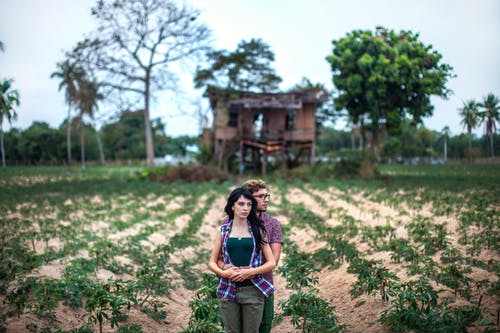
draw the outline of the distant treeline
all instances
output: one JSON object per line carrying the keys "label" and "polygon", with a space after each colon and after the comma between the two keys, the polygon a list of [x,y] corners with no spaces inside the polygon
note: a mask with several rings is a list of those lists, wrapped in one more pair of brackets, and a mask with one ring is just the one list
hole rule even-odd
{"label": "distant treeline", "polygon": [[[31,126],[24,130],[13,128],[4,135],[7,165],[65,165],[67,158],[66,121],[57,128],[51,128],[46,122],[34,121]],[[102,141],[104,156],[106,161],[113,161],[144,160],[146,156],[144,128],[144,119],[141,113],[133,112],[124,112],[116,122],[105,124],[97,134],[96,129],[89,124],[85,124],[84,146],[85,150],[85,160],[100,162],[97,135],[98,133]],[[155,145],[155,156],[164,156],[170,154],[181,156],[185,155],[189,146],[198,144],[199,138],[194,136],[166,137],[165,126],[159,119],[152,120],[153,138]],[[72,161],[76,163],[81,162],[81,149],[80,122],[74,120],[71,143]]]}
{"label": "distant treeline", "polygon": [[[416,127],[407,122],[402,125],[400,132],[387,135],[383,135],[378,153],[379,159],[385,163],[401,163],[415,161],[427,162],[431,160],[445,159],[468,160],[491,157],[490,148],[490,138],[486,135],[479,137],[474,135],[470,136],[464,133],[454,136],[431,130],[422,125]],[[316,156],[341,155],[343,150],[350,149],[358,149],[364,145],[359,131],[341,131],[329,128],[321,128],[317,137]],[[494,156],[500,156],[500,135],[496,134],[493,136],[494,146]],[[370,142],[369,133],[365,141]],[[469,143],[471,148],[469,151]]]}
{"label": "distant treeline", "polygon": [[[463,134],[448,137],[439,132],[429,130],[423,126],[415,127],[408,124],[397,134],[383,137],[378,155],[383,162],[400,162],[418,159],[422,161],[444,157],[446,140],[447,159],[469,159],[469,135]],[[64,122],[57,128],[52,128],[45,122],[34,121],[30,127],[24,130],[13,128],[4,135],[7,165],[62,165],[66,163],[66,123]],[[84,138],[85,156],[86,161],[100,161],[99,152],[96,134],[101,136],[105,160],[110,161],[146,160],[145,147],[144,122],[141,114],[127,111],[116,121],[105,125],[96,133],[96,129],[89,124],[85,124],[85,134]],[[338,130],[327,127],[318,129],[316,152],[317,157],[337,155],[345,151],[359,149],[362,144],[360,132]],[[201,141],[200,136],[191,136],[169,137],[165,134],[165,126],[158,118],[152,121],[154,137],[155,157],[162,157],[166,155],[185,156],[192,145],[198,145]],[[473,135],[471,143],[471,159],[490,157],[490,145],[488,136],[477,137]],[[75,121],[71,144],[72,156],[75,163],[81,162],[81,148],[79,122]],[[500,138],[498,134],[494,136],[495,157],[500,155]]]}

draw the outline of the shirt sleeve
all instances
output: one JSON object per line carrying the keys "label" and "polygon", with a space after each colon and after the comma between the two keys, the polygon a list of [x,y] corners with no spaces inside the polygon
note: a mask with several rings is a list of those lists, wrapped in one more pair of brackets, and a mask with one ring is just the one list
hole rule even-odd
{"label": "shirt sleeve", "polygon": [[269,235],[269,244],[278,243],[282,244],[283,243],[282,238],[282,233],[281,228],[279,222],[275,219],[273,218],[270,224],[271,226],[271,231]]}

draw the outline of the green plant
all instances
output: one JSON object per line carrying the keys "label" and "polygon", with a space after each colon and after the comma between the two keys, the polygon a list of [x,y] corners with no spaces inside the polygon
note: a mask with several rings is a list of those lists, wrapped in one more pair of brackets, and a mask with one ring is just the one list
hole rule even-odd
{"label": "green plant", "polygon": [[118,327],[117,333],[141,333],[143,332],[141,326],[137,324],[134,324],[130,325],[123,325]]}
{"label": "green plant", "polygon": [[447,238],[447,232],[444,224],[433,224],[430,219],[422,216],[417,216],[416,221],[411,223],[407,225],[407,228],[414,241],[423,245],[425,254],[430,255],[435,253],[439,250],[445,249],[449,245],[449,241]]}
{"label": "green plant", "polygon": [[[468,327],[476,322],[483,325],[487,325],[491,328],[491,323],[484,320],[478,307],[472,306],[462,306],[454,308],[438,302],[438,293],[430,285],[427,279],[418,279],[420,280],[394,285],[393,287],[395,296],[391,303],[391,307],[383,312],[380,318],[381,323],[390,327],[393,332],[404,332],[412,330],[418,333],[447,333],[466,332]],[[484,332],[493,332],[487,328]]]}
{"label": "green plant", "polygon": [[470,286],[472,279],[466,275],[471,273],[472,269],[468,266],[462,265],[458,263],[454,262],[441,267],[437,275],[437,282],[441,283],[447,286],[453,290],[456,296],[459,291],[463,296],[468,297],[470,294]]}
{"label": "green plant", "polygon": [[189,303],[191,313],[187,328],[182,327],[181,333],[221,333],[225,331],[222,328],[222,319],[220,315],[219,306],[216,294],[218,281],[217,277],[212,274],[203,273],[202,278],[201,287],[195,292],[195,296]]}
{"label": "green plant", "polygon": [[314,285],[318,284],[318,278],[312,274],[319,271],[312,262],[312,258],[311,254],[300,252],[295,244],[291,244],[290,248],[287,252],[283,265],[279,270],[286,279],[287,287],[296,291],[286,301],[280,302],[284,316],[290,316],[293,325],[298,329],[302,329],[302,332],[340,332],[346,328],[342,325],[338,326],[336,322],[337,318],[334,314],[334,308],[316,295],[317,291]]}
{"label": "green plant", "polygon": [[319,272],[319,268],[315,267],[312,260],[312,254],[299,251],[297,246],[293,244],[287,251],[287,255],[283,261],[283,265],[278,270],[286,280],[287,287],[294,290],[300,290],[314,286],[318,283],[318,279],[313,273]]}
{"label": "green plant", "polygon": [[326,302],[311,292],[304,292],[300,291],[291,295],[289,299],[284,303],[282,305],[283,315],[291,317],[292,325],[303,332],[313,333],[320,332],[343,332],[345,329],[345,325],[337,325],[337,318],[334,313],[335,309]]}
{"label": "green plant", "polygon": [[389,241],[388,248],[391,252],[390,255],[392,260],[399,264],[403,260],[407,262],[413,262],[420,257],[418,251],[412,246],[408,240],[400,238],[394,238]]}
{"label": "green plant", "polygon": [[381,261],[367,260],[358,258],[351,263],[348,270],[350,272],[358,273],[357,281],[352,286],[350,292],[353,296],[358,296],[364,293],[371,295],[375,295],[379,292],[383,302],[384,301],[388,301],[393,284],[400,279],[396,275],[385,267]]}
{"label": "green plant", "polygon": [[88,321],[94,324],[98,324],[99,332],[103,333],[103,324],[106,319],[110,321],[111,328],[118,326],[118,322],[123,320],[125,315],[122,311],[125,308],[130,309],[131,303],[129,299],[123,296],[123,291],[127,290],[127,285],[122,281],[117,280],[104,283],[98,283],[91,286],[86,290],[85,295],[87,298],[85,305],[85,309],[90,313]]}
{"label": "green plant", "polygon": [[[374,227],[366,226],[362,228],[362,240],[375,250],[379,251],[380,250],[384,251],[388,249],[388,245],[395,235],[395,228],[389,225],[383,226],[376,226]],[[387,241],[385,238],[389,236]]]}
{"label": "green plant", "polygon": [[155,295],[168,295],[173,287],[171,280],[169,277],[170,271],[167,267],[166,263],[162,257],[158,260],[145,263],[137,272],[136,279],[137,277],[134,301],[138,302],[139,307],[142,309],[147,309],[150,305],[157,309],[160,304],[155,299]]}

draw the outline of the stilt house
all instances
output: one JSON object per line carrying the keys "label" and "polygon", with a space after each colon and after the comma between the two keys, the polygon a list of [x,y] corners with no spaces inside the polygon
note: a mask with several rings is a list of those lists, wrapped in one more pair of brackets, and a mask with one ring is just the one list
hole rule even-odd
{"label": "stilt house", "polygon": [[300,163],[305,159],[310,163],[314,162],[315,142],[315,117],[316,107],[327,99],[327,93],[322,90],[310,90],[288,93],[259,93],[243,92],[209,89],[206,94],[210,101],[214,116],[212,132],[216,159],[218,166],[227,169],[227,161],[234,156],[238,156],[240,173],[250,169],[257,169],[266,174],[268,163],[281,163],[288,166]]}

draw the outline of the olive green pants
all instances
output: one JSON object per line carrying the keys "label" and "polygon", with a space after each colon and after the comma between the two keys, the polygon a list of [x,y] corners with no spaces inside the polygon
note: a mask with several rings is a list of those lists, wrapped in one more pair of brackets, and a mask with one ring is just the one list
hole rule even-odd
{"label": "olive green pants", "polygon": [[271,331],[273,318],[274,316],[274,293],[264,300],[264,308],[262,322],[259,329],[259,333],[270,333]]}
{"label": "olive green pants", "polygon": [[254,286],[246,286],[236,288],[236,298],[234,301],[223,299],[219,299],[219,303],[222,319],[226,333],[258,333],[263,315],[265,297],[259,289]]}

